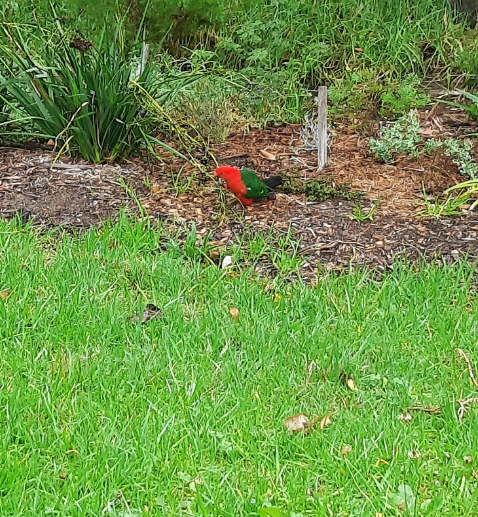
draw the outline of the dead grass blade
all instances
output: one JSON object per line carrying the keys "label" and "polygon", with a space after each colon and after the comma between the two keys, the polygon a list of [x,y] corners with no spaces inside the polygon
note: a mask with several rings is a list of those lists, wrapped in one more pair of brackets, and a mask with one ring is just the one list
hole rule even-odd
{"label": "dead grass blade", "polygon": [[456,351],[465,362],[467,365],[468,370],[471,382],[475,388],[478,388],[478,382],[474,374],[472,366],[467,354],[466,353],[463,349],[457,347]]}
{"label": "dead grass blade", "polygon": [[461,424],[466,413],[471,405],[478,404],[478,397],[474,397],[464,400],[460,400],[458,401],[459,405],[458,416],[459,423]]}

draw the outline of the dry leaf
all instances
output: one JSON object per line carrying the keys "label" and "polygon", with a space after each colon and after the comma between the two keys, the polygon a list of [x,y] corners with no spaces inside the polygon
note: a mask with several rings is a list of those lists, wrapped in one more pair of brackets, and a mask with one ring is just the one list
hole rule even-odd
{"label": "dry leaf", "polygon": [[59,476],[60,479],[65,480],[67,479],[67,474],[63,473],[60,473]]}
{"label": "dry leaf", "polygon": [[465,463],[469,464],[473,462],[473,458],[470,456],[464,456],[463,460],[464,460]]}
{"label": "dry leaf", "polygon": [[154,318],[161,317],[162,313],[161,309],[152,304],[147,304],[141,316],[137,315],[130,318],[131,323],[139,323],[144,324]]}
{"label": "dry leaf", "polygon": [[342,456],[346,456],[348,453],[352,451],[352,447],[351,446],[346,444],[342,446],[340,453]]}
{"label": "dry leaf", "polygon": [[387,461],[381,458],[378,458],[376,461],[375,465],[378,467],[381,465],[387,465],[391,464]]}
{"label": "dry leaf", "polygon": [[2,300],[6,300],[10,295],[12,291],[10,290],[12,289],[7,289],[1,292],[0,293],[0,299]]}
{"label": "dry leaf", "polygon": [[220,249],[216,248],[208,252],[208,256],[213,262],[218,263],[219,263],[220,253],[221,255]]}
{"label": "dry leaf", "polygon": [[289,431],[294,432],[303,431],[307,427],[309,423],[309,419],[307,415],[303,414],[299,414],[292,416],[285,419],[285,425]]}
{"label": "dry leaf", "polygon": [[351,378],[350,377],[347,381],[347,385],[349,389],[356,392],[358,389],[353,379]]}
{"label": "dry leaf", "polygon": [[276,161],[276,156],[273,154],[269,152],[264,150],[260,150],[259,153],[263,157],[268,160],[272,161]]}
{"label": "dry leaf", "polygon": [[227,255],[226,255],[223,260],[221,266],[222,269],[225,269],[231,266],[233,262],[232,257],[233,256]]}
{"label": "dry leaf", "polygon": [[398,417],[400,421],[405,424],[409,424],[412,419],[412,418],[411,414],[407,412],[408,413],[400,414]]}
{"label": "dry leaf", "polygon": [[419,450],[415,449],[416,450],[410,451],[409,450],[407,454],[410,459],[415,460],[419,459],[421,456],[421,454]]}
{"label": "dry leaf", "polygon": [[233,321],[235,321],[238,319],[239,315],[240,314],[238,309],[234,307],[231,307],[229,311]]}
{"label": "dry leaf", "polygon": [[354,391],[358,391],[358,389],[355,383],[355,382],[349,374],[343,370],[343,368],[340,364],[338,371],[338,376],[340,381],[343,385],[348,387],[350,390]]}
{"label": "dry leaf", "polygon": [[326,427],[331,425],[332,422],[331,417],[333,413],[330,413],[321,419],[319,427],[320,427],[320,430],[322,430]]}
{"label": "dry leaf", "polygon": [[358,47],[353,49],[357,52],[363,52],[363,49]]}

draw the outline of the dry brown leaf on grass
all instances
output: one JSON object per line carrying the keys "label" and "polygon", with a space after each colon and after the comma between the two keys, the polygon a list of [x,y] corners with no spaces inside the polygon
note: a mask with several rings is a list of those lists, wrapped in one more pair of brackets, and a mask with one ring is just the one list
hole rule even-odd
{"label": "dry brown leaf on grass", "polygon": [[290,432],[294,432],[303,431],[309,423],[309,419],[307,415],[303,414],[296,414],[285,419],[285,426]]}
{"label": "dry brown leaf on grass", "polygon": [[[465,415],[469,408],[473,405],[478,404],[478,397],[469,397],[471,398],[458,400],[459,407],[457,416],[460,424],[461,424]],[[463,349],[457,347],[456,351],[465,362],[467,366],[471,383],[476,388],[478,388],[478,382],[474,374],[472,366],[467,354]]]}
{"label": "dry brown leaf on grass", "polygon": [[471,397],[471,398],[464,400],[460,400],[458,401],[459,405],[458,416],[459,423],[461,424],[466,413],[471,405],[478,404],[478,397]]}
{"label": "dry brown leaf on grass", "polygon": [[410,459],[415,460],[419,459],[421,456],[421,454],[419,450],[415,449],[413,450],[408,452],[407,454]]}
{"label": "dry brown leaf on grass", "polygon": [[405,424],[409,424],[410,423],[412,419],[412,415],[410,413],[406,412],[399,415],[398,417],[401,422]]}
{"label": "dry brown leaf on grass", "polygon": [[[308,416],[304,414],[299,414],[291,416],[285,419],[285,425],[288,430],[292,433],[302,432],[306,435],[310,434],[313,430],[318,422],[319,422],[319,418],[316,417],[311,420],[310,421]],[[321,426],[321,430],[323,429]]]}
{"label": "dry brown leaf on grass", "polygon": [[408,407],[406,411],[411,411],[422,412],[430,414],[440,414],[442,409],[438,406],[424,406],[414,405],[416,406],[412,406]]}
{"label": "dry brown leaf on grass", "polygon": [[347,387],[352,391],[356,391],[355,392],[359,391],[355,382],[351,376],[346,372],[343,369],[341,365],[339,368],[339,379],[342,384]]}
{"label": "dry brown leaf on grass", "polygon": [[272,161],[276,161],[277,159],[275,155],[265,150],[260,150],[259,153],[261,156],[268,160]]}
{"label": "dry brown leaf on grass", "polygon": [[333,413],[330,413],[325,416],[321,419],[319,427],[320,427],[320,430],[322,430],[326,427],[330,426],[332,422],[331,416],[332,418]]}
{"label": "dry brown leaf on grass", "polygon": [[136,315],[130,318],[131,323],[138,323],[144,324],[151,320],[151,319],[161,317],[163,314],[160,308],[157,307],[153,304],[147,304],[143,311],[142,315]]}
{"label": "dry brown leaf on grass", "polygon": [[233,321],[236,321],[238,318],[240,314],[239,310],[237,308],[233,307],[232,306],[229,310],[229,312]]}
{"label": "dry brown leaf on grass", "polygon": [[347,385],[350,390],[354,391],[358,391],[358,389],[353,379],[351,378],[350,377],[347,381]]}
{"label": "dry brown leaf on grass", "polygon": [[12,289],[7,289],[5,290],[0,292],[0,299],[2,300],[6,300],[10,295],[12,291],[10,290]]}
{"label": "dry brown leaf on grass", "polygon": [[352,451],[352,447],[349,445],[346,444],[341,447],[340,453],[342,456],[346,456],[348,453]]}

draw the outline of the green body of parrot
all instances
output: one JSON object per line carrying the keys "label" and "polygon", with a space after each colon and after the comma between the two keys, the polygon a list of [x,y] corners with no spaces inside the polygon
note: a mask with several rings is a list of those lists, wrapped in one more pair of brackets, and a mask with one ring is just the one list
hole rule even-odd
{"label": "green body of parrot", "polygon": [[241,202],[243,204],[247,206],[251,205],[255,199],[263,198],[269,195],[273,189],[283,183],[282,177],[278,176],[267,178],[263,180],[259,178],[253,170],[249,169],[244,169],[240,170],[230,166],[222,166],[217,169],[215,175],[225,180],[228,189],[232,191]]}

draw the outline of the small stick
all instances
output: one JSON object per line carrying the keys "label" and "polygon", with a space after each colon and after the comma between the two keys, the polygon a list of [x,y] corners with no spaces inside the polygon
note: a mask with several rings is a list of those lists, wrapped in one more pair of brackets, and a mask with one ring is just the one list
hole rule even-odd
{"label": "small stick", "polygon": [[327,165],[327,146],[328,142],[327,125],[327,86],[320,86],[318,89],[317,103],[318,107],[317,132],[318,150],[318,171],[322,170]]}

